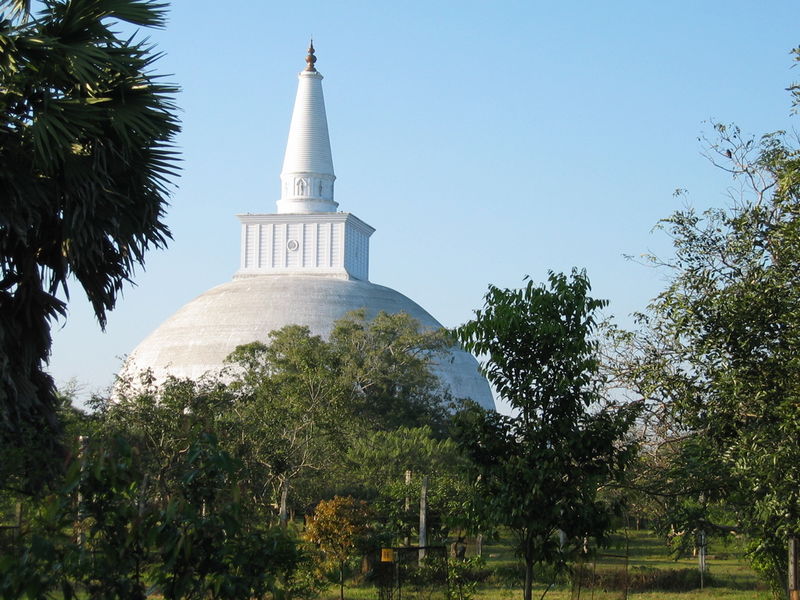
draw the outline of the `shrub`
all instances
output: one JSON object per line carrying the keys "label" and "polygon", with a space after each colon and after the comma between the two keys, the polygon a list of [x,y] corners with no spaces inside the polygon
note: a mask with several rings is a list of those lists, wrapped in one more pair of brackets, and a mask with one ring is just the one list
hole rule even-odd
{"label": "shrub", "polygon": [[[606,591],[619,590],[627,590],[635,592],[651,591],[655,590],[681,592],[694,590],[700,587],[700,572],[696,569],[660,569],[648,567],[634,567],[628,570],[620,568],[612,569],[601,569],[593,572],[589,566],[575,568],[572,575],[572,585],[589,588],[598,588]],[[712,587],[718,584],[710,573],[704,573],[704,586]]]}

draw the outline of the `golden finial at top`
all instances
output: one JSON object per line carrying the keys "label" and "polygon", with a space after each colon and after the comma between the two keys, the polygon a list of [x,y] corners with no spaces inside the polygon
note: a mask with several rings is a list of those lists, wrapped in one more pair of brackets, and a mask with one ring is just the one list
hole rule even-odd
{"label": "golden finial at top", "polygon": [[313,39],[312,37],[308,50],[308,54],[305,60],[306,60],[307,66],[305,70],[315,72],[316,70],[314,65],[317,59],[315,55],[315,50],[313,44]]}

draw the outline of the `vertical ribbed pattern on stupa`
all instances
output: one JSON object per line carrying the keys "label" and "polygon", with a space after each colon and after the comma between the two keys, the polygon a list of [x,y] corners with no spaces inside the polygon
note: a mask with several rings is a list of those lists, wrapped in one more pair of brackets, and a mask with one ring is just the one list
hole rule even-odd
{"label": "vertical ribbed pattern on stupa", "polygon": [[278,213],[294,213],[335,212],[338,205],[333,199],[334,174],[323,93],[321,83],[322,75],[315,71],[306,70],[300,73],[298,87],[281,176],[281,198],[277,203]]}

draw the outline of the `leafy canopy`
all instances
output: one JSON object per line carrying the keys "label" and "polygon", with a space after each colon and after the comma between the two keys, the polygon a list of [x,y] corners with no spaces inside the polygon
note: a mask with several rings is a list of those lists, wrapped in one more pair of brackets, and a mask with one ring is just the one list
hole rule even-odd
{"label": "leafy canopy", "polygon": [[149,0],[46,0],[39,15],[30,15],[28,1],[2,0],[0,8],[10,8],[8,15],[0,17],[0,198],[4,199],[0,219],[0,443],[25,444],[32,438],[48,448],[58,427],[54,412],[55,396],[52,380],[43,370],[51,348],[50,326],[53,320],[65,315],[69,278],[76,280],[86,294],[102,327],[122,288],[150,247],[163,247],[170,236],[163,219],[171,178],[175,175],[177,158],[171,144],[179,129],[173,97],[177,89],[152,71],[159,56],[146,41],[119,37],[111,28],[118,20],[145,27],[164,26],[166,3]]}
{"label": "leafy canopy", "polygon": [[[596,326],[595,312],[606,303],[589,297],[589,281],[584,272],[572,271],[571,277],[551,272],[547,287],[529,282],[524,288],[515,290],[490,287],[483,310],[477,311],[474,319],[457,330],[458,337],[467,349],[487,357],[482,369],[501,396],[517,411],[513,417],[473,408],[456,415],[456,438],[475,466],[475,480],[484,500],[484,513],[491,522],[508,527],[517,537],[517,552],[526,560],[524,600],[530,600],[534,564],[551,563],[557,571],[565,568],[569,556],[583,547],[583,538],[594,537],[601,541],[610,526],[611,508],[598,500],[598,489],[618,479],[631,458],[634,449],[624,438],[635,414],[632,408],[613,410],[611,405],[602,403],[597,342],[592,337]],[[559,529],[566,533],[567,542],[561,546],[554,536]]]}
{"label": "leafy canopy", "polygon": [[800,433],[800,174],[800,150],[789,144],[781,132],[757,139],[743,136],[738,128],[716,124],[717,139],[709,143],[709,158],[733,176],[735,193],[729,206],[698,213],[690,208],[675,213],[661,223],[673,241],[675,257],[666,261],[652,259],[670,274],[669,284],[640,317],[641,330],[625,338],[618,366],[620,374],[647,399],[661,437],[652,463],[667,462],[669,479],[654,471],[645,484],[664,501],[666,525],[678,531],[720,533],[736,530],[749,532],[753,540],[751,558],[778,591],[783,589],[786,572],[785,538],[800,530],[800,451],[796,442]]}

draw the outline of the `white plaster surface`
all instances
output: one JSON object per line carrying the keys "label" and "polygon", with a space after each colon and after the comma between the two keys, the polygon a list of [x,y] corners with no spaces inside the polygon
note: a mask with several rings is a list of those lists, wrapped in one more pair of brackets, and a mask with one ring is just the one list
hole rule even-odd
{"label": "white plaster surface", "polygon": [[369,265],[369,237],[375,230],[352,214],[339,212],[335,213],[288,214],[253,214],[237,215],[242,224],[241,235],[241,254],[239,275],[254,274],[338,275],[368,281]]}
{"label": "white plaster surface", "polygon": [[[236,346],[254,341],[268,342],[269,333],[289,324],[307,325],[313,334],[325,336],[329,334],[335,321],[351,310],[365,308],[368,320],[381,311],[392,313],[404,312],[415,318],[426,328],[440,328],[440,324],[420,306],[405,296],[389,288],[364,281],[324,276],[257,275],[238,277],[231,281],[211,289],[185,305],[147,337],[130,355],[122,372],[129,375],[149,367],[159,381],[169,375],[194,379],[220,371],[224,359]],[[478,363],[472,355],[454,347],[448,357],[443,357],[432,368],[455,397],[472,399],[485,408],[494,409],[494,404],[488,384],[478,371]]]}
{"label": "white plaster surface", "polygon": [[[375,230],[352,214],[335,212],[337,205],[333,200],[333,168],[320,73],[308,70],[301,72],[283,167],[281,199],[277,202],[278,214],[258,214],[238,215],[242,224],[241,264],[234,280],[211,289],[184,306],[146,338],[130,355],[122,371],[123,377],[149,368],[158,382],[170,375],[193,379],[220,373],[225,358],[239,345],[256,341],[269,342],[269,333],[290,324],[306,325],[314,335],[328,336],[335,321],[353,310],[364,308],[369,320],[382,311],[389,313],[404,312],[417,319],[424,328],[437,329],[442,326],[414,301],[389,288],[369,283],[369,237]],[[487,381],[480,375],[475,357],[456,347],[440,359],[431,368],[455,398],[468,398],[491,410],[495,407]]]}
{"label": "white plaster surface", "polygon": [[322,75],[315,71],[304,71],[299,74],[299,80],[281,176],[281,195],[277,205],[279,213],[334,212],[338,205],[334,200],[334,183],[335,179],[322,86]]}

